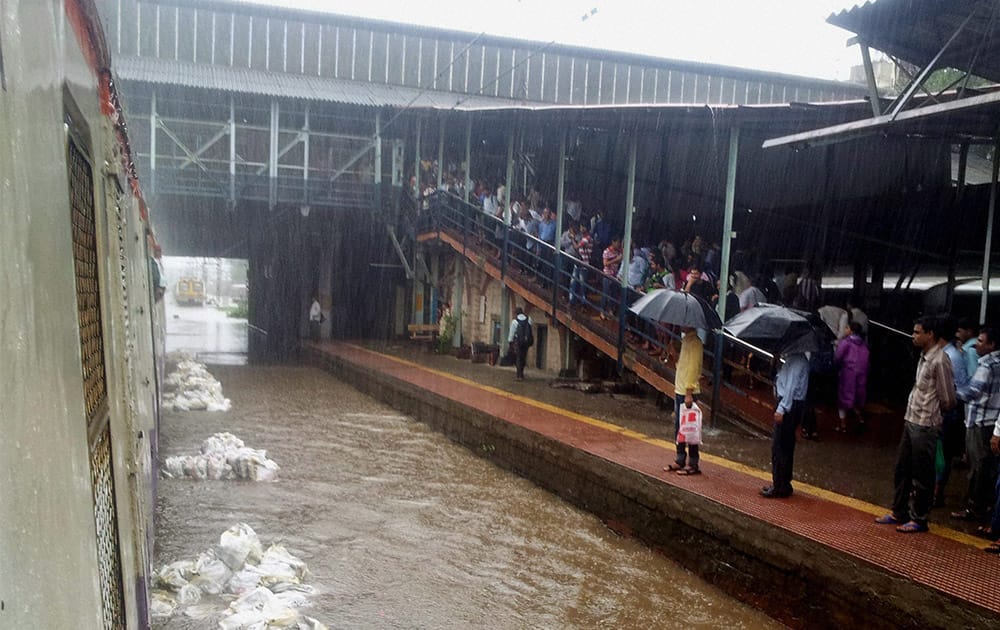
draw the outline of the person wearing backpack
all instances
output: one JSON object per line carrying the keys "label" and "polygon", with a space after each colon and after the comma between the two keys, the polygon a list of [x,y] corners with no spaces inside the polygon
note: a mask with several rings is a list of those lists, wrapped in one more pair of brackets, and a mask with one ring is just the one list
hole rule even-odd
{"label": "person wearing backpack", "polygon": [[515,358],[516,376],[517,380],[523,380],[527,351],[533,344],[533,328],[531,320],[524,313],[522,307],[517,307],[515,317],[511,323],[508,341]]}

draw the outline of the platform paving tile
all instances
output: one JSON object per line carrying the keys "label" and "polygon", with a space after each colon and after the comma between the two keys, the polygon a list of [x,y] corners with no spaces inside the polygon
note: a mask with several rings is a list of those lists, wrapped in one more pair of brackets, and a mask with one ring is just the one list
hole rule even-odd
{"label": "platform paving tile", "polygon": [[617,426],[557,408],[400,359],[348,344],[332,342],[321,344],[321,351],[366,368],[375,370],[522,427],[711,500],[766,523],[778,527],[866,562],[992,611],[1000,612],[1000,589],[995,588],[1000,569],[1000,560],[980,550],[986,543],[933,523],[930,534],[905,535],[897,533],[893,527],[874,524],[873,514],[880,512],[879,507],[798,483],[792,498],[783,500],[765,499],[757,494],[770,474],[709,455],[703,455],[702,476],[682,477],[662,470],[673,458],[673,445]]}

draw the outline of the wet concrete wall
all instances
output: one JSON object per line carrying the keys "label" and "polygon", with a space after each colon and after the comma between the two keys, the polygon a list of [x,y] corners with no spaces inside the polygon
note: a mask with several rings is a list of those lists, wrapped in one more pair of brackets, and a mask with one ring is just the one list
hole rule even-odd
{"label": "wet concrete wall", "polygon": [[792,533],[769,525],[709,500],[498,419],[470,407],[340,360],[316,355],[315,362],[367,394],[425,422],[481,456],[531,480],[568,501],[599,516],[613,529],[640,539],[731,594],[759,608],[792,627],[940,628],[986,627],[996,622],[987,612],[950,599],[943,594]]}

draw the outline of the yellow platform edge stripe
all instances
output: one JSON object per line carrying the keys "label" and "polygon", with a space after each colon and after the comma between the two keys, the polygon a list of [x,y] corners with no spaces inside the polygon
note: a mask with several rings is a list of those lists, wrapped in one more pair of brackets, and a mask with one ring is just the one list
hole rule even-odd
{"label": "yellow platform edge stripe", "polygon": [[[393,361],[402,365],[422,370],[429,373],[541,409],[596,427],[650,444],[666,450],[675,447],[670,441],[652,437],[620,426],[580,414],[530,398],[522,396],[410,361],[353,344],[343,344]],[[806,494],[877,517],[887,513],[887,508],[802,482],[795,481],[796,491]],[[759,469],[721,457],[702,452],[700,456],[703,461],[757,478],[768,481],[772,478],[770,472]],[[985,540],[963,532],[932,523],[930,533],[968,546],[981,547],[987,544]]]}

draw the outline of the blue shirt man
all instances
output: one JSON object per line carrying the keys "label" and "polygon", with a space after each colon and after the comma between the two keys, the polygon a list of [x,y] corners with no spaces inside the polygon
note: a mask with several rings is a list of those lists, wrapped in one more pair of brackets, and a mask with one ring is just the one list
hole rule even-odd
{"label": "blue shirt man", "polygon": [[793,492],[791,484],[797,428],[806,412],[806,400],[809,383],[809,361],[805,354],[797,353],[783,357],[784,363],[779,370],[775,382],[775,393],[778,401],[774,415],[774,426],[772,442],[772,485],[762,489],[761,495],[766,498],[788,498]]}

